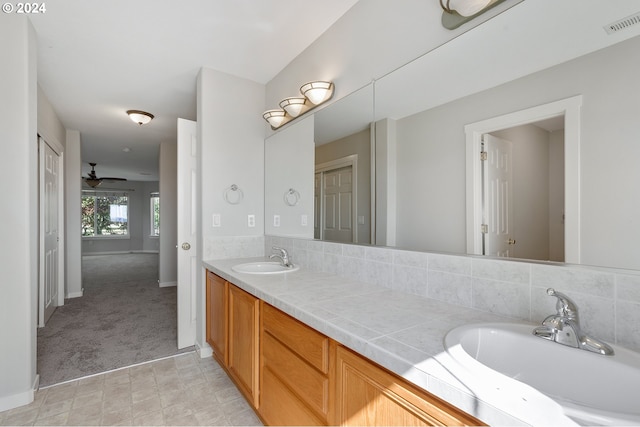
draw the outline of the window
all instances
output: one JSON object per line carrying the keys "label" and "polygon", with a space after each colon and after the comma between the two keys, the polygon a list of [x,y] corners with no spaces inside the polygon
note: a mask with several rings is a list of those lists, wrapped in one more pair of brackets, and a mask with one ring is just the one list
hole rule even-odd
{"label": "window", "polygon": [[92,192],[83,192],[82,197],[82,211],[81,215],[82,231],[82,237],[89,237],[128,236],[128,205],[129,199],[127,193],[102,193],[94,191]]}
{"label": "window", "polygon": [[150,222],[151,226],[150,235],[153,236],[159,236],[160,232],[160,209],[159,205],[160,203],[159,192],[152,192],[150,196]]}

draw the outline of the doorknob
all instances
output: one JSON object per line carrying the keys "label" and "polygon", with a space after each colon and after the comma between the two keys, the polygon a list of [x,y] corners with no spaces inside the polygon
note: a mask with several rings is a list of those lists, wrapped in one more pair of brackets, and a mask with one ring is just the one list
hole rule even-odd
{"label": "doorknob", "polygon": [[509,245],[514,245],[516,244],[516,240],[514,239],[509,239],[508,242]]}
{"label": "doorknob", "polygon": [[181,245],[181,246],[183,250],[189,250],[191,247],[189,243],[187,242],[186,242]]}

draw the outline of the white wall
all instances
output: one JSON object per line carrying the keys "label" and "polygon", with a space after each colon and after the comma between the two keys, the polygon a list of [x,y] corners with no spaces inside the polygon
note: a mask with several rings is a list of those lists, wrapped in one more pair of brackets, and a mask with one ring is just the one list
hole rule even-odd
{"label": "white wall", "polygon": [[[198,260],[224,257],[259,256],[264,255],[264,139],[266,124],[262,117],[265,103],[265,87],[261,84],[203,67],[198,75],[197,88],[197,104],[198,148],[201,154],[200,175],[198,182],[198,193],[202,202],[201,210],[197,214],[201,230],[198,246]],[[195,314],[199,320],[196,333],[196,343],[201,348],[206,348],[204,325],[205,314],[204,273],[199,271],[197,294],[198,307]],[[235,206],[224,201],[224,191],[235,183],[244,193],[243,201]],[[256,216],[256,226],[252,228],[247,227],[247,217],[250,213]],[[212,227],[212,217],[214,213],[221,216],[220,227]]]}
{"label": "white wall", "polygon": [[81,159],[81,137],[79,132],[75,130],[68,130],[66,134],[65,165],[65,261],[66,265],[65,270],[66,277],[65,298],[81,297],[83,293],[82,282],[82,258],[81,221],[81,186],[82,182]]}
{"label": "white wall", "polygon": [[161,226],[159,242],[159,283],[162,285],[166,284],[177,283],[177,257],[176,253],[177,239],[177,145],[174,143],[161,143],[159,157],[159,170],[160,180],[159,184],[160,194],[160,222]]}
{"label": "white wall", "polygon": [[1,295],[0,302],[0,340],[2,347],[0,354],[0,411],[32,402],[37,379],[36,372],[37,252],[38,245],[37,160],[37,53],[36,34],[26,16],[0,14],[0,50],[2,54],[2,77],[0,81],[0,138],[5,153],[11,153],[0,158],[0,192],[8,202],[0,212],[0,222],[3,226],[3,243],[0,247]]}

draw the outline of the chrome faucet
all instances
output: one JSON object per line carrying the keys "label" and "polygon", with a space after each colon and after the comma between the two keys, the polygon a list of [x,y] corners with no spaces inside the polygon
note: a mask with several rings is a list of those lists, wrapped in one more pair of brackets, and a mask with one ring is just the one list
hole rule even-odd
{"label": "chrome faucet", "polygon": [[604,355],[613,355],[614,351],[608,344],[588,336],[582,332],[579,322],[577,306],[569,297],[562,293],[556,291],[552,288],[548,288],[546,293],[550,296],[555,296],[557,300],[556,308],[558,313],[549,316],[542,322],[542,326],[537,327],[533,330],[533,334],[539,337],[561,344],[598,353]]}
{"label": "chrome faucet", "polygon": [[276,258],[280,258],[282,266],[287,267],[291,267],[293,266],[290,261],[288,253],[284,248],[282,248],[274,246],[272,250],[278,253],[274,253],[269,256],[270,259]]}

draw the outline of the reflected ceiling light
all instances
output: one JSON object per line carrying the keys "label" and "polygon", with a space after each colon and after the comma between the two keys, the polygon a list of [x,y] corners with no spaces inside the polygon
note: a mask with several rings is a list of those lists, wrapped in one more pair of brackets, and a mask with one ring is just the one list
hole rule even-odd
{"label": "reflected ceiling light", "polygon": [[300,91],[309,101],[315,105],[318,105],[327,100],[330,99],[333,94],[334,86],[332,82],[320,81],[305,83],[300,89]]}
{"label": "reflected ceiling light", "polygon": [[306,104],[307,98],[301,97],[290,97],[286,98],[279,103],[280,107],[286,111],[291,117],[295,117],[299,116]]}
{"label": "reflected ceiling light", "polygon": [[273,128],[277,128],[282,125],[285,118],[286,113],[284,110],[280,110],[276,109],[277,110],[268,110],[263,113],[263,117]]}
{"label": "reflected ceiling light", "polygon": [[102,180],[101,179],[85,178],[85,180],[84,180],[90,187],[94,188],[99,186],[102,182]]}
{"label": "reflected ceiling light", "polygon": [[139,125],[143,125],[149,123],[154,117],[155,116],[147,112],[139,110],[129,110],[125,113],[127,113],[132,121],[139,124]]}
{"label": "reflected ceiling light", "polygon": [[446,28],[452,30],[458,27],[490,9],[505,0],[439,0],[443,10],[442,21],[442,25]]}
{"label": "reflected ceiling light", "polygon": [[279,104],[282,109],[268,110],[263,113],[263,117],[271,126],[273,130],[289,122],[313,109],[332,98],[334,91],[334,86],[332,82],[320,81],[315,81],[304,84],[300,89],[301,94],[305,97],[289,97],[282,100]]}

